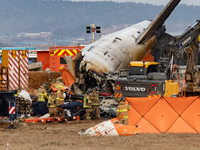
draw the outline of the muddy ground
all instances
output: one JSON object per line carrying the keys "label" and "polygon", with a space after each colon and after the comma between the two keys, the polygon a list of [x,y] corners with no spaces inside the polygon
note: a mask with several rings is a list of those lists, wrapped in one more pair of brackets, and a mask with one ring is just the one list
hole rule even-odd
{"label": "muddy ground", "polygon": [[88,121],[82,120],[80,121],[73,121],[69,123],[57,123],[59,122],[51,123],[27,123],[21,122],[15,123],[15,126],[20,127],[17,129],[4,129],[4,127],[8,127],[10,123],[0,123],[0,150],[6,150],[6,144],[9,143],[9,150],[126,150],[186,150],[200,150],[200,134],[190,134],[186,133],[178,134],[168,134],[164,133],[160,134],[140,134],[137,136],[126,136],[106,137],[99,137],[81,136],[77,133],[82,129],[86,129],[97,124],[106,120],[95,121],[97,120]]}

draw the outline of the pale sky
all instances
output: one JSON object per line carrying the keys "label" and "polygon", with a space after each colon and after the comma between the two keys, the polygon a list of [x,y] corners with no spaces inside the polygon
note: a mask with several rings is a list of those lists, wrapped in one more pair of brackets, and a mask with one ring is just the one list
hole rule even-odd
{"label": "pale sky", "polygon": [[[143,3],[147,3],[155,5],[165,5],[171,0],[70,0],[73,1],[92,1],[90,2],[95,1],[106,1],[121,2],[130,2]],[[200,0],[181,0],[180,4],[193,5],[200,6]]]}

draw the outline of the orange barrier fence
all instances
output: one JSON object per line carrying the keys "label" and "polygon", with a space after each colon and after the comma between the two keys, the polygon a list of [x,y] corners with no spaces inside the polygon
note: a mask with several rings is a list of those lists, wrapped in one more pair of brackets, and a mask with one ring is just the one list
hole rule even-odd
{"label": "orange barrier fence", "polygon": [[141,133],[200,133],[200,97],[166,97],[134,98],[130,98],[126,97],[126,101],[131,104],[131,109],[129,112],[129,125],[137,125],[141,127]]}

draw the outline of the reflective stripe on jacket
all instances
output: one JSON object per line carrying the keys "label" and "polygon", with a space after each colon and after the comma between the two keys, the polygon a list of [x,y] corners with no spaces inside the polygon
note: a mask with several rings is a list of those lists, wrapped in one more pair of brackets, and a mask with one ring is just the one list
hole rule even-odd
{"label": "reflective stripe on jacket", "polygon": [[38,93],[39,97],[38,95],[38,101],[43,102],[45,102],[45,98],[49,98],[47,97],[47,93],[44,87],[43,86],[40,86],[39,90],[38,88]]}
{"label": "reflective stripe on jacket", "polygon": [[128,118],[128,111],[130,110],[130,106],[123,101],[121,101],[117,108],[117,117],[121,116],[123,114],[124,117],[122,118]]}
{"label": "reflective stripe on jacket", "polygon": [[[90,99],[91,99],[89,95],[86,94],[84,97],[84,101],[83,108],[91,108],[91,105],[92,103]],[[88,100],[88,101],[87,102],[87,100]]]}
{"label": "reflective stripe on jacket", "polygon": [[96,93],[94,93],[91,98],[92,104],[92,105],[97,106],[99,106],[99,95]]}
{"label": "reflective stripe on jacket", "polygon": [[63,83],[59,81],[57,81],[54,86],[57,90],[57,93],[61,93],[60,92],[63,86],[64,87],[65,87]]}
{"label": "reflective stripe on jacket", "polygon": [[38,98],[38,101],[42,101],[45,102],[44,95],[43,93],[38,93],[40,98]]}
{"label": "reflective stripe on jacket", "polygon": [[53,108],[56,107],[55,103],[54,102],[56,99],[56,95],[58,94],[55,93],[51,93],[53,94],[49,96],[48,103],[50,103],[50,106],[48,106],[52,108],[53,106]]}
{"label": "reflective stripe on jacket", "polygon": [[56,102],[57,107],[58,106],[64,104],[64,100],[63,91],[59,91],[61,92],[57,93]]}

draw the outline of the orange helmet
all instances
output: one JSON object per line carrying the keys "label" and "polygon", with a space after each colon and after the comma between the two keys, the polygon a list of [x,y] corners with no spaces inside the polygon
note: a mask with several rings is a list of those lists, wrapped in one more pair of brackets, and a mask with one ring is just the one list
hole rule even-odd
{"label": "orange helmet", "polygon": [[65,91],[65,87],[62,87],[61,90],[64,91]]}
{"label": "orange helmet", "polygon": [[52,89],[53,92],[57,92],[57,89],[55,88]]}

